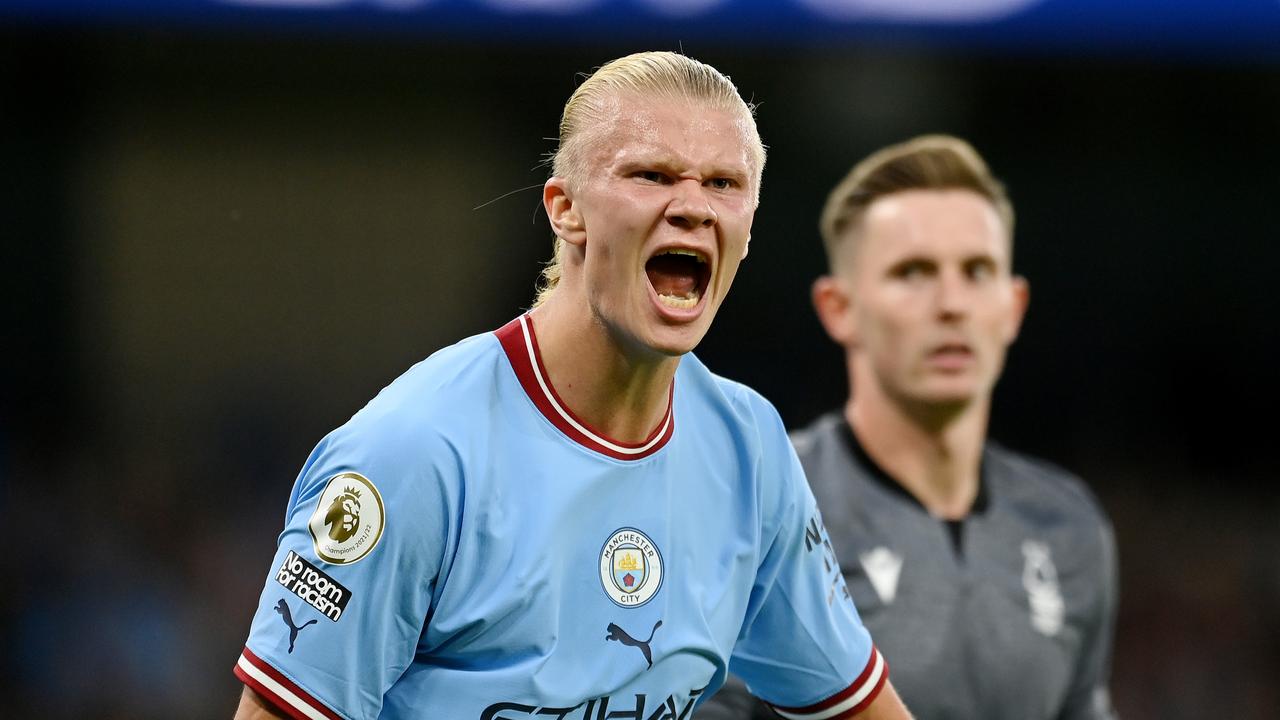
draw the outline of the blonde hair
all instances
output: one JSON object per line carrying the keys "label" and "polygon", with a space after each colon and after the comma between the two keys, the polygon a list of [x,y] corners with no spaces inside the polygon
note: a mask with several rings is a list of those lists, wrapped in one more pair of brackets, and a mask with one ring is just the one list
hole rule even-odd
{"label": "blonde hair", "polygon": [[[552,175],[580,182],[588,172],[586,150],[610,128],[608,111],[619,97],[626,94],[658,99],[694,102],[738,112],[747,120],[753,143],[756,201],[766,154],[754,121],[754,105],[744,101],[729,77],[709,65],[683,55],[671,52],[642,52],[616,59],[600,67],[577,88],[565,105],[559,128],[558,146],[551,158]],[[555,238],[553,259],[544,268],[534,307],[543,303],[557,287],[562,273],[563,240]]]}
{"label": "blonde hair", "polygon": [[959,189],[973,191],[990,202],[1003,222],[1008,237],[1012,243],[1014,212],[1003,185],[991,174],[984,160],[970,144],[961,139],[946,135],[926,135],[884,148],[858,163],[830,194],[821,215],[819,226],[831,269],[836,270],[838,255],[857,244],[856,230],[866,212],[875,200],[895,193],[918,189],[935,190]]}

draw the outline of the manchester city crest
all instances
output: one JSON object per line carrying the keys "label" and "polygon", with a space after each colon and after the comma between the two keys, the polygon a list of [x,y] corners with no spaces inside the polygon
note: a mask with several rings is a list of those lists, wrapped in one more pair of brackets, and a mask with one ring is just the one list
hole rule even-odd
{"label": "manchester city crest", "polygon": [[660,589],[663,578],[663,565],[661,553],[649,537],[635,528],[621,528],[613,533],[606,541],[600,552],[600,575],[603,588],[612,601],[622,607],[638,607],[648,602]]}

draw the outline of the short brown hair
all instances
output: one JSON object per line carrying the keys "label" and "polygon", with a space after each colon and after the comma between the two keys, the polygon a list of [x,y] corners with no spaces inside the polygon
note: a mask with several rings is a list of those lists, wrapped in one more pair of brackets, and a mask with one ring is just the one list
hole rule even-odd
{"label": "short brown hair", "polygon": [[1012,242],[1014,219],[1013,209],[1003,185],[990,172],[984,160],[970,144],[959,138],[946,135],[925,135],[879,150],[858,163],[830,194],[821,215],[820,230],[831,269],[835,270],[839,251],[875,200],[895,193],[918,189],[931,190],[963,189],[974,192],[991,202],[1004,224],[1008,236]]}

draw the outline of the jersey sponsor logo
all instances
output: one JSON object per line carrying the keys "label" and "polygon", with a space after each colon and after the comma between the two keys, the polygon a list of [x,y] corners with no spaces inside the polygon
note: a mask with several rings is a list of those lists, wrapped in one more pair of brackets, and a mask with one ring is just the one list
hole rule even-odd
{"label": "jersey sponsor logo", "polygon": [[683,693],[673,693],[651,706],[649,694],[641,693],[617,697],[607,696],[588,700],[571,707],[545,707],[510,701],[493,703],[482,712],[479,720],[522,720],[526,718],[550,718],[556,720],[688,720],[697,699],[707,688],[703,687]]}
{"label": "jersey sponsor logo", "polygon": [[661,554],[656,545],[649,537],[639,530],[627,527],[615,531],[606,541],[600,552],[599,565],[601,582],[606,593],[613,602],[622,607],[639,607],[651,600],[661,587],[663,580],[663,563]]}
{"label": "jersey sponsor logo", "polygon": [[1038,632],[1051,637],[1057,635],[1063,624],[1065,605],[1060,589],[1055,566],[1053,562],[1049,546],[1045,543],[1027,540],[1023,542],[1021,549],[1025,560],[1022,581],[1028,595],[1031,624]]}
{"label": "jersey sponsor logo", "polygon": [[641,641],[631,637],[627,632],[615,623],[608,623],[606,641],[616,641],[626,646],[636,647],[644,656],[649,668],[653,666],[652,654],[650,645],[656,632],[663,625],[662,620],[658,620],[652,629],[648,639]]}
{"label": "jersey sponsor logo", "polygon": [[820,554],[824,565],[824,573],[827,577],[828,583],[826,603],[831,606],[838,597],[853,602],[845,582],[827,532],[822,522],[820,513],[815,510],[804,530],[804,540],[807,552],[811,554],[816,551]]}
{"label": "jersey sponsor logo", "polygon": [[296,640],[300,631],[305,628],[317,622],[314,618],[304,623],[300,626],[294,624],[291,611],[287,603],[284,599],[280,599],[274,608],[276,612],[280,614],[283,621],[289,629],[289,644],[288,653],[291,654],[294,650]]}
{"label": "jersey sponsor logo", "polygon": [[320,559],[333,564],[351,564],[363,559],[374,549],[383,534],[385,514],[381,495],[371,481],[357,473],[349,472],[337,475],[330,479],[321,495],[309,522],[309,529],[317,555]]}
{"label": "jersey sponsor logo", "polygon": [[313,607],[332,621],[338,621],[345,609],[350,598],[349,590],[293,551],[290,550],[276,574],[276,581],[288,590]]}
{"label": "jersey sponsor logo", "polygon": [[883,604],[888,605],[894,601],[903,560],[902,556],[895,553],[882,545],[859,555],[859,560],[877,595]]}

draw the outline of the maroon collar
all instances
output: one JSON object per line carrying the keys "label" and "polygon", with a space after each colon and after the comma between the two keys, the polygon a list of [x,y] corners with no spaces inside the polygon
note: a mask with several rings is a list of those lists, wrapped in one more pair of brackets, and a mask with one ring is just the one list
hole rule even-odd
{"label": "maroon collar", "polygon": [[542,414],[558,429],[572,440],[594,451],[619,460],[638,460],[656,453],[670,440],[674,431],[673,403],[674,381],[669,392],[668,407],[663,419],[645,441],[637,444],[626,443],[611,439],[593,428],[576,416],[561,399],[552,385],[542,361],[531,317],[527,313],[511,321],[495,332],[517,377],[526,393]]}

